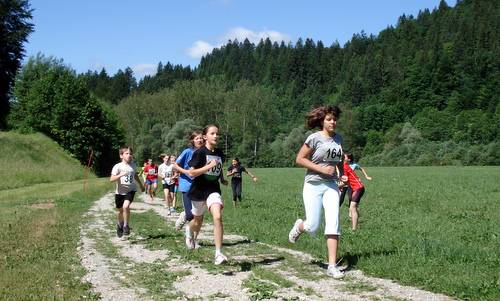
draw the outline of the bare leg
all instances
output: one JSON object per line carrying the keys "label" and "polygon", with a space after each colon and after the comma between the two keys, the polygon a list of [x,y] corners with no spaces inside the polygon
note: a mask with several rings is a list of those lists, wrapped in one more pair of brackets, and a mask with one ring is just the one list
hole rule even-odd
{"label": "bare leg", "polygon": [[172,206],[175,210],[176,207],[176,194],[175,192],[171,192]]}
{"label": "bare leg", "polygon": [[328,257],[329,265],[336,265],[337,257],[337,252],[339,241],[339,236],[337,235],[326,235],[327,241]]}
{"label": "bare leg", "polygon": [[122,225],[124,220],[123,212],[123,208],[119,208],[117,214],[117,218],[120,225]]}
{"label": "bare leg", "polygon": [[219,204],[213,204],[210,208],[211,213],[213,217],[214,227],[214,238],[216,250],[220,250],[222,246],[223,235],[223,231],[222,212],[222,206]]}
{"label": "bare leg", "polygon": [[163,189],[164,195],[164,207],[167,207],[168,206],[169,190],[167,189]]}
{"label": "bare leg", "polygon": [[131,204],[129,200],[125,200],[123,206],[123,217],[124,225],[128,225],[130,213],[130,204]]}
{"label": "bare leg", "polygon": [[349,210],[351,218],[352,224],[352,230],[356,230],[358,225],[358,219],[359,215],[358,210],[358,204],[354,202],[351,202]]}
{"label": "bare leg", "polygon": [[191,231],[195,233],[200,231],[202,224],[203,220],[203,216],[197,216],[195,215],[193,219],[193,220],[190,221],[189,224],[188,224],[191,230]]}

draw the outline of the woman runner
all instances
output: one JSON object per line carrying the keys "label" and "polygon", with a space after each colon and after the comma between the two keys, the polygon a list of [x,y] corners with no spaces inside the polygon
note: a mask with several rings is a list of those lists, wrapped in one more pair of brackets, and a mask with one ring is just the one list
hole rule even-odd
{"label": "woman runner", "polygon": [[306,220],[297,219],[289,234],[289,241],[294,244],[304,231],[314,235],[318,228],[321,220],[321,212],[324,208],[325,220],[325,232],[328,254],[328,267],[327,274],[336,279],[344,278],[344,272],[339,269],[336,262],[340,235],[339,192],[337,185],[336,165],[343,173],[342,156],[342,137],[335,132],[337,121],[341,112],[337,106],[323,106],[315,109],[307,114],[306,123],[309,129],[319,128],[320,130],[308,136],[298,153],[296,159],[297,164],[307,169],[303,190],[303,197]]}

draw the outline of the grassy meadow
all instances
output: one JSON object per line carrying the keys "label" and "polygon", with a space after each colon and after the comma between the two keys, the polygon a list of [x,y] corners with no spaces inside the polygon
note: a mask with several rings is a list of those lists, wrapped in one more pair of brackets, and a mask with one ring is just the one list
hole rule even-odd
{"label": "grassy meadow", "polygon": [[[41,183],[62,182],[83,179],[84,175],[84,170],[77,160],[64,151],[59,145],[41,133],[27,135],[10,132],[4,132],[0,131],[0,166],[3,166],[0,170],[0,190],[10,189],[35,184]],[[96,177],[91,174],[88,177]]]}
{"label": "grassy meadow", "polygon": [[81,282],[84,271],[77,254],[77,247],[79,239],[79,225],[82,220],[82,216],[90,207],[93,202],[112,188],[107,179],[98,179],[93,175],[89,175],[89,181],[83,181],[83,167],[65,152],[55,143],[41,134],[25,135],[9,132],[0,132],[0,163],[3,167],[0,171],[0,252],[0,300],[62,300],[93,299],[97,298],[90,290],[89,284]]}
{"label": "grassy meadow", "polygon": [[[467,300],[500,300],[500,257],[500,228],[498,224],[500,217],[500,167],[403,167],[399,168],[367,168],[368,174],[373,177],[372,181],[364,180],[366,191],[360,205],[360,226],[357,232],[351,232],[347,206],[345,202],[341,212],[343,232],[339,255],[351,265],[369,275],[393,279],[402,284],[414,286]],[[304,234],[294,246],[287,242],[288,232],[296,219],[304,217],[302,198],[302,185],[304,169],[291,169],[252,169],[259,179],[257,183],[251,182],[250,178],[245,175],[243,187],[243,202],[236,210],[232,207],[230,187],[224,188],[223,197],[226,203],[224,218],[226,231],[246,235],[251,239],[309,252],[321,261],[326,261],[326,247],[321,228],[315,238]]]}
{"label": "grassy meadow", "polygon": [[[339,254],[347,264],[369,275],[392,279],[402,284],[415,286],[466,300],[500,300],[500,238],[500,167],[402,167],[398,168],[367,168],[372,181],[365,181],[366,191],[360,206],[360,228],[355,233],[351,231],[346,204],[341,211],[343,232]],[[90,178],[84,189],[83,168],[55,144],[42,135],[24,135],[0,132],[0,161],[5,168],[1,169],[0,201],[0,300],[55,299],[59,300],[96,299],[88,284],[80,282],[84,272],[77,255],[79,228],[84,214],[95,200],[114,187],[105,179]],[[250,169],[260,180],[254,184],[248,176],[244,176],[243,201],[237,209],[232,207],[230,187],[223,187],[225,230],[229,233],[246,235],[250,239],[308,252],[320,262],[326,261],[326,246],[320,230],[316,238],[304,234],[295,245],[288,243],[287,236],[293,222],[304,214],[302,196],[303,169]],[[135,216],[138,228],[157,227],[161,221],[160,217],[146,219]]]}

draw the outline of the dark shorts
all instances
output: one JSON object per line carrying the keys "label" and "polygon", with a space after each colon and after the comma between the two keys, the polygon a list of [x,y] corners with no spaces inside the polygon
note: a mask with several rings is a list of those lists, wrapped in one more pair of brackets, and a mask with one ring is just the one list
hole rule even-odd
{"label": "dark shorts", "polygon": [[148,185],[152,185],[157,183],[157,179],[152,180],[148,179],[147,178],[145,184]]}
{"label": "dark shorts", "polygon": [[352,192],[350,195],[350,202],[353,202],[359,204],[362,196],[364,195],[365,189],[366,188],[362,187],[358,189],[353,191]]}
{"label": "dark shorts", "polygon": [[133,202],[135,191],[132,191],[124,195],[119,194],[115,194],[115,204],[117,209],[118,209],[122,208],[125,200],[127,200],[131,203]]}
{"label": "dark shorts", "polygon": [[163,188],[164,190],[167,189],[171,192],[175,192],[175,184],[163,184]]}

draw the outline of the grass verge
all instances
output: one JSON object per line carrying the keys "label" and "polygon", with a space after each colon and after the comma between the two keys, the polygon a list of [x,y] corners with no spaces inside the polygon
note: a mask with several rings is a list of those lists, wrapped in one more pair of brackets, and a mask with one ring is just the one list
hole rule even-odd
{"label": "grass verge", "polygon": [[82,220],[82,216],[89,208],[94,201],[111,188],[107,179],[93,179],[88,184],[88,188],[84,194],[81,181],[55,184],[41,184],[37,186],[42,193],[32,187],[16,189],[15,195],[3,190],[0,194],[0,257],[0,300],[73,300],[85,298],[90,301],[99,298],[90,291],[90,284],[81,282],[84,271],[80,264],[77,249],[79,238],[79,225]]}

